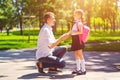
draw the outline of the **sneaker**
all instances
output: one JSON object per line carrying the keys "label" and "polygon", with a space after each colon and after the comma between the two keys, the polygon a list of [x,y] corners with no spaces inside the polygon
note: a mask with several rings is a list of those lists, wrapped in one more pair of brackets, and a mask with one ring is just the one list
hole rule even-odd
{"label": "sneaker", "polygon": [[36,65],[38,69],[38,72],[41,73],[45,73],[43,70],[43,68],[40,68],[39,65],[41,63],[37,62]]}
{"label": "sneaker", "polygon": [[86,71],[82,72],[80,69],[77,73],[77,75],[85,75],[86,73]]}

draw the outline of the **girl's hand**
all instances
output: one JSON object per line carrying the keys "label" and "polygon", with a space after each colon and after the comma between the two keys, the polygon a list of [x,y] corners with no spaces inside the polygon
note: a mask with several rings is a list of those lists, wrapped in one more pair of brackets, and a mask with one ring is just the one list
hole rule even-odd
{"label": "girl's hand", "polygon": [[66,34],[71,35],[72,35],[72,31],[71,30]]}
{"label": "girl's hand", "polygon": [[71,34],[71,32],[70,32],[63,34],[61,37],[62,40],[65,40],[69,38]]}

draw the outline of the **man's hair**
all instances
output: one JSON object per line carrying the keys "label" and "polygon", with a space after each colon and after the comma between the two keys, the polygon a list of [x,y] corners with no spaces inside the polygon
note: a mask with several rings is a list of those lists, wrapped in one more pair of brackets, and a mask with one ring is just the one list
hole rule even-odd
{"label": "man's hair", "polygon": [[44,18],[44,22],[47,22],[47,19],[51,17],[51,16],[55,16],[56,15],[52,12],[47,12],[46,14],[45,12]]}

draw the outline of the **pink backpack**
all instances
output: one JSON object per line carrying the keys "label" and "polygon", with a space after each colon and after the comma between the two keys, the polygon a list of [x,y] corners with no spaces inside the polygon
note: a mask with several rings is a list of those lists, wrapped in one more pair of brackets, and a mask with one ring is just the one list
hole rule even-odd
{"label": "pink backpack", "polygon": [[[79,35],[80,40],[82,40],[84,43],[87,42],[88,37],[90,32],[90,28],[88,26],[84,25],[83,26],[83,34]],[[77,27],[78,30],[78,23],[76,23]],[[81,42],[82,41],[80,41],[80,42]]]}

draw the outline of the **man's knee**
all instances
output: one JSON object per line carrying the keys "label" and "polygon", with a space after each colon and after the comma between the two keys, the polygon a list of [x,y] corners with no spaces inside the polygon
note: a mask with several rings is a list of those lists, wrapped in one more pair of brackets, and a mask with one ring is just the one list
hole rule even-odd
{"label": "man's knee", "polygon": [[67,47],[65,45],[63,48],[63,51],[67,52],[65,51],[67,51]]}
{"label": "man's knee", "polygon": [[67,50],[67,47],[66,46],[62,46],[61,50],[63,54],[65,54]]}
{"label": "man's knee", "polygon": [[66,62],[64,60],[60,62],[59,68],[64,68],[66,64]]}

